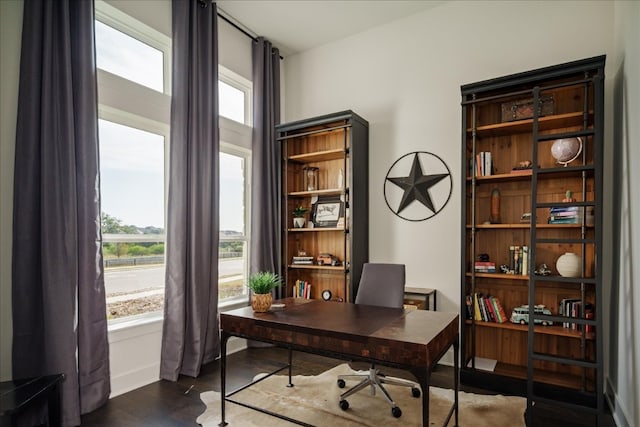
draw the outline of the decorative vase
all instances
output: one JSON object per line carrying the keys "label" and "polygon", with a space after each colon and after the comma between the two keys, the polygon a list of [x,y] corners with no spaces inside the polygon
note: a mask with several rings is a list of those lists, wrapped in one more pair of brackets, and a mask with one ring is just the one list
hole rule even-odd
{"label": "decorative vase", "polygon": [[500,208],[500,190],[496,188],[492,190],[490,200],[490,224],[496,224],[501,223]]}
{"label": "decorative vase", "polygon": [[294,219],[293,217],[294,228],[304,228],[305,224],[305,218],[299,217],[295,217]]}
{"label": "decorative vase", "polygon": [[581,275],[582,259],[579,255],[574,253],[568,252],[559,257],[556,263],[556,268],[558,272],[561,276],[568,277],[578,277]]}
{"label": "decorative vase", "polygon": [[252,294],[251,301],[251,305],[254,312],[260,312],[260,313],[269,311],[272,303],[272,293],[266,294]]}

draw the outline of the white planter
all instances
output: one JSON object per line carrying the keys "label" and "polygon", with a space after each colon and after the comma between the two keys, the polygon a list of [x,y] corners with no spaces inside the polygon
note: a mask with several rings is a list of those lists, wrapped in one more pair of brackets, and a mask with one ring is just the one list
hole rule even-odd
{"label": "white planter", "polygon": [[578,255],[574,253],[567,252],[559,257],[556,263],[556,268],[559,274],[565,277],[579,277],[581,274],[582,262],[582,258]]}
{"label": "white planter", "polygon": [[295,217],[294,219],[293,217],[294,228],[304,228],[305,224],[305,218]]}

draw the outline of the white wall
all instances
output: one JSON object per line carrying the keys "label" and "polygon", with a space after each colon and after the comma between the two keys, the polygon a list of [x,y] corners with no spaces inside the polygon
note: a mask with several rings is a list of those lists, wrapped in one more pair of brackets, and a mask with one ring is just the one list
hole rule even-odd
{"label": "white wall", "polygon": [[12,218],[13,212],[13,181],[18,89],[23,4],[21,0],[0,1],[0,26],[2,33],[0,40],[0,60],[1,64],[0,73],[0,381],[4,381],[12,378],[11,371],[12,314],[11,309]]}
{"label": "white wall", "polygon": [[615,144],[614,157],[617,195],[614,199],[614,221],[620,229],[620,238],[613,250],[618,252],[619,263],[613,267],[618,279],[612,282],[610,299],[608,306],[612,314],[611,324],[607,336],[607,347],[612,349],[608,363],[609,371],[606,388],[614,393],[613,412],[617,425],[621,427],[640,425],[640,324],[640,227],[637,222],[640,217],[640,171],[636,164],[640,156],[640,85],[638,78],[640,71],[640,2],[617,1],[615,12],[615,36],[616,56],[612,63],[615,81],[614,90],[614,138]]}

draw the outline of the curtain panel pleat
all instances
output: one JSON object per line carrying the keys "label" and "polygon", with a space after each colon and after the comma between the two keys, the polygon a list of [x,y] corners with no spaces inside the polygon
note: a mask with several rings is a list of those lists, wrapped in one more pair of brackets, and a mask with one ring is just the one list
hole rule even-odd
{"label": "curtain panel pleat", "polygon": [[218,312],[219,174],[218,82],[217,15],[215,3],[199,0],[172,0],[173,46],[170,160],[167,231],[166,280],[160,378],[175,381],[182,374],[194,377],[198,375],[202,365],[215,359],[220,351]]}
{"label": "curtain panel pleat", "polygon": [[12,357],[14,379],[62,373],[66,376],[62,385],[62,421],[65,426],[80,425],[80,415],[101,406],[108,398],[110,390],[106,308],[101,245],[97,115],[97,91],[94,34],[94,4],[92,0],[25,0],[24,8],[16,141],[14,185],[12,285],[13,338]]}
{"label": "curtain panel pleat", "polygon": [[[280,59],[278,49],[262,37],[258,37],[252,45],[253,75],[254,94],[253,105],[254,110],[253,117],[252,152],[253,163],[252,174],[252,197],[250,270],[252,274],[258,271],[269,271],[281,274],[279,261],[280,251],[281,210],[279,204],[280,197],[279,170],[279,147],[276,141],[275,126],[280,123]],[[277,297],[281,296],[281,289],[276,292]]]}

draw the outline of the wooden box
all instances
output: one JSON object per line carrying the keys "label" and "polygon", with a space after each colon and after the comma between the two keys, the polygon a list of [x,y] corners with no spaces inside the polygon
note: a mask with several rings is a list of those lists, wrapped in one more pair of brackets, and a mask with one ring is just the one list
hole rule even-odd
{"label": "wooden box", "polygon": [[[534,101],[532,97],[528,99],[525,99],[502,103],[501,106],[501,118],[502,122],[506,122],[518,120],[529,119],[533,117],[534,113]],[[554,106],[554,101],[553,96],[542,96],[540,99],[540,105],[538,115],[543,116],[553,114]]]}

